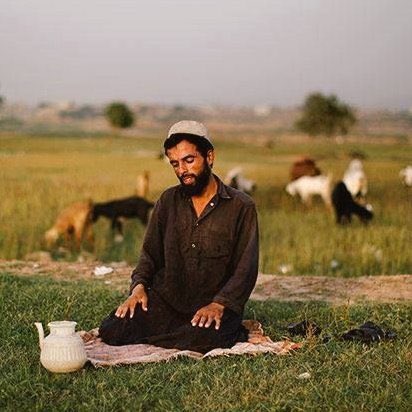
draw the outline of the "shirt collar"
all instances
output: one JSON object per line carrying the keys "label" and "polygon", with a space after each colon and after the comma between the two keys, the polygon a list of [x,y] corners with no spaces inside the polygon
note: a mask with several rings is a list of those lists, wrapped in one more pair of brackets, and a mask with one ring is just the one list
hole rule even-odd
{"label": "shirt collar", "polygon": [[230,199],[231,197],[228,192],[225,184],[221,181],[219,177],[214,174],[213,175],[217,182],[218,186],[217,193],[219,197],[226,199]]}

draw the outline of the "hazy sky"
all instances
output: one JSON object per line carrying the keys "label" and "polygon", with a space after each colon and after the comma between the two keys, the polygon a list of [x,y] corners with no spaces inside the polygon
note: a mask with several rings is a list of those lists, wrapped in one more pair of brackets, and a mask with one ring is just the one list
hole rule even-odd
{"label": "hazy sky", "polygon": [[72,100],[79,102],[106,102],[113,99],[131,101],[189,104],[226,104],[245,105],[264,104],[287,106],[299,104],[307,93],[316,90],[336,94],[354,105],[368,107],[412,108],[412,0],[129,0],[0,0],[0,93],[10,101],[24,101],[32,103],[43,101]]}

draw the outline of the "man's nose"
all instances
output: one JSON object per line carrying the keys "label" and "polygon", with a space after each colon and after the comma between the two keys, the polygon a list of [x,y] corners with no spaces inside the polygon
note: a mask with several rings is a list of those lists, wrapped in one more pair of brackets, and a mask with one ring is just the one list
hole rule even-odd
{"label": "man's nose", "polygon": [[187,168],[185,164],[183,162],[181,165],[180,163],[177,170],[179,175],[180,176],[181,176],[185,173],[187,172]]}

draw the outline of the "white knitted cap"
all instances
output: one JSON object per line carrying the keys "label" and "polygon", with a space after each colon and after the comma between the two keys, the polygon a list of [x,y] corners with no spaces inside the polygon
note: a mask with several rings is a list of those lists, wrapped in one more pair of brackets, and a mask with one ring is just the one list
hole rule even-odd
{"label": "white knitted cap", "polygon": [[208,130],[205,125],[199,122],[191,120],[183,120],[178,122],[171,126],[168,133],[168,138],[174,134],[178,134],[182,133],[186,134],[190,134],[205,138],[207,140],[211,143]]}

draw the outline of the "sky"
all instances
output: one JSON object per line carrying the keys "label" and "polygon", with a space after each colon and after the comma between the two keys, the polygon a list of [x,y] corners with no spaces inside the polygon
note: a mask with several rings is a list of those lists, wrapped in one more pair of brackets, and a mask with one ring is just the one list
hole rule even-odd
{"label": "sky", "polygon": [[105,0],[0,0],[0,92],[8,101],[34,104],[43,101],[74,101],[78,103],[104,103],[115,99],[133,102],[198,105],[269,105],[287,107],[300,105],[309,92],[335,93],[343,100],[358,107],[375,108],[408,109],[412,108],[412,0]]}

